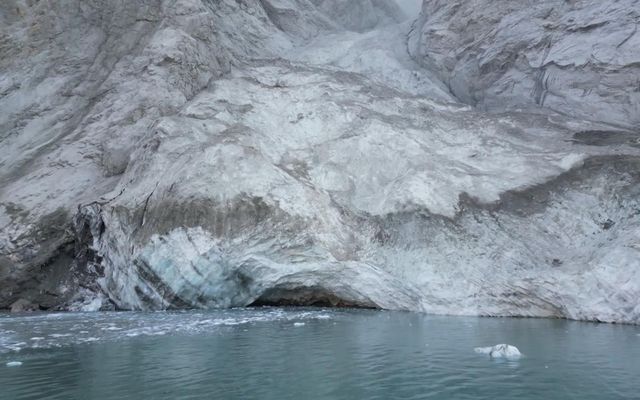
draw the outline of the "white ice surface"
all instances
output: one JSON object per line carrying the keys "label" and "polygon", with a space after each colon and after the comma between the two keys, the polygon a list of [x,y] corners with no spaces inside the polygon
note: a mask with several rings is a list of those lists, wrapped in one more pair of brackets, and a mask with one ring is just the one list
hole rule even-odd
{"label": "white ice surface", "polygon": [[486,354],[493,358],[518,359],[522,357],[522,355],[518,348],[512,345],[504,344],[499,344],[494,346],[488,347],[479,347],[474,349],[476,353],[482,354]]}

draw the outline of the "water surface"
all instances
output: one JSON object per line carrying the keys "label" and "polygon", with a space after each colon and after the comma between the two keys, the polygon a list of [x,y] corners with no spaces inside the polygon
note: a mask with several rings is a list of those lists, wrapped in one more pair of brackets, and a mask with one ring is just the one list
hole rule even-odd
{"label": "water surface", "polygon": [[[266,308],[202,312],[115,313],[70,313],[21,315],[0,314],[0,399],[391,399],[640,399],[640,327],[538,319],[503,319],[429,316],[420,314],[369,310],[297,309]],[[475,347],[499,344],[509,343],[517,346],[525,356],[517,361],[495,360],[474,352]],[[7,362],[22,362],[21,366],[7,367]]]}

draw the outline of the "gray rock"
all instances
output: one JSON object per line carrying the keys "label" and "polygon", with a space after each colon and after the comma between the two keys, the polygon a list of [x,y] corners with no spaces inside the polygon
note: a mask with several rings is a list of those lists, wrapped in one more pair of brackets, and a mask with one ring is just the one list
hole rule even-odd
{"label": "gray rock", "polygon": [[410,51],[424,66],[436,72],[449,86],[452,93],[460,100],[487,110],[497,110],[542,107],[575,117],[597,120],[637,131],[640,126],[640,6],[639,0],[603,1],[583,0],[571,1],[559,0],[537,1],[530,0],[502,1],[483,0],[469,1],[430,0],[424,2],[421,18],[417,20],[410,41]]}
{"label": "gray rock", "polygon": [[24,299],[20,299],[16,301],[10,306],[10,311],[13,313],[18,313],[35,311],[39,310],[39,309],[38,305],[32,303],[28,300]]}
{"label": "gray rock", "polygon": [[367,31],[382,26],[400,22],[406,18],[397,2],[385,0],[311,0],[328,18],[347,30],[362,32]]}

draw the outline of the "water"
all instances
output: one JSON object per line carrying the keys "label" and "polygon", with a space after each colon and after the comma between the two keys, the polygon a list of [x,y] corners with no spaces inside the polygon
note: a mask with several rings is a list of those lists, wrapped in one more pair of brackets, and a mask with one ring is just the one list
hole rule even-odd
{"label": "water", "polygon": [[[103,313],[42,314],[18,316],[0,313],[0,399],[376,399],[599,399],[640,399],[640,327],[538,319],[508,319],[437,317],[418,314],[364,310],[286,309],[245,309],[209,312]],[[518,361],[496,360],[474,352],[474,347],[495,345],[499,343],[515,344],[525,356]],[[8,362],[23,362],[8,368]]]}

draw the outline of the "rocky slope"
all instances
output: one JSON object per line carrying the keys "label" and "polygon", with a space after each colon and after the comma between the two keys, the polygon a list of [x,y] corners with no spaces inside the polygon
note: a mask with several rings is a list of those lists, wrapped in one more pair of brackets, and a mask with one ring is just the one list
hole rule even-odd
{"label": "rocky slope", "polygon": [[570,116],[601,121],[637,132],[640,125],[640,19],[640,0],[605,1],[589,0],[547,0],[543,1],[527,0],[500,2],[488,0],[458,1],[432,0],[424,2],[422,13],[411,35],[410,52],[425,66],[439,75],[459,100],[486,110],[524,109],[542,106]]}
{"label": "rocky slope", "polygon": [[[411,25],[390,2],[322,0],[189,0],[25,2],[12,0],[0,6],[3,25],[0,52],[0,227],[0,307],[34,307],[150,309],[245,306],[251,304],[313,304],[348,305],[459,314],[549,316],[640,323],[640,156],[634,131],[638,97],[622,85],[634,70],[637,47],[622,50],[626,61],[601,73],[590,63],[564,70],[572,80],[589,73],[620,80],[580,99],[568,90],[561,106],[527,100],[524,91],[489,102],[498,72],[484,76],[459,79],[448,59],[439,59],[445,42],[432,46],[433,18],[465,10],[466,2],[425,1],[422,18]],[[575,2],[576,9],[591,13],[600,3]],[[495,23],[482,20],[473,29],[495,31]],[[607,29],[628,24],[627,18],[611,18]],[[480,54],[472,48],[460,56],[461,64]],[[504,44],[501,56],[521,51]],[[505,10],[505,19],[517,18],[518,10]],[[610,112],[591,112],[605,104]],[[609,2],[614,13],[620,2]],[[638,10],[630,2],[629,16]]]}

